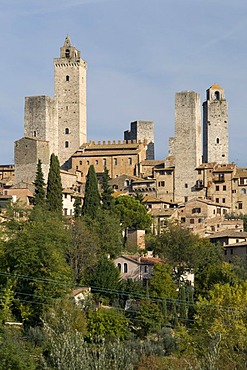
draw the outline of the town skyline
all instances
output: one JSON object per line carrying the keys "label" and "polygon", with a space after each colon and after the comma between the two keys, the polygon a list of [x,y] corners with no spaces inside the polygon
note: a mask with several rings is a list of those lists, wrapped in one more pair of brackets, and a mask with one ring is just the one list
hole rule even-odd
{"label": "town skyline", "polygon": [[45,1],[41,5],[25,0],[20,8],[15,0],[3,6],[2,17],[3,48],[6,57],[1,59],[2,83],[0,113],[1,124],[0,158],[1,164],[10,164],[14,162],[13,157],[14,142],[23,136],[24,108],[24,96],[43,95],[53,95],[53,58],[58,57],[60,48],[66,34],[70,35],[72,44],[80,50],[82,58],[88,62],[87,102],[88,112],[88,140],[122,140],[124,131],[129,129],[130,122],[137,120],[154,120],[154,128],[156,159],[163,159],[168,153],[168,138],[174,135],[174,110],[175,92],[190,90],[200,93],[202,104],[205,99],[206,90],[216,82],[224,89],[229,106],[229,162],[234,162],[241,166],[247,165],[245,160],[246,118],[245,62],[246,58],[243,48],[247,35],[244,29],[246,22],[243,15],[247,5],[237,1],[233,4],[225,4],[220,0],[215,3],[210,1],[206,4],[189,1],[178,8],[176,3],[168,2],[165,6],[161,1],[157,0],[153,6],[145,0],[140,8],[140,0],[127,1],[123,4],[119,1],[73,1],[69,3],[55,1],[51,4]]}

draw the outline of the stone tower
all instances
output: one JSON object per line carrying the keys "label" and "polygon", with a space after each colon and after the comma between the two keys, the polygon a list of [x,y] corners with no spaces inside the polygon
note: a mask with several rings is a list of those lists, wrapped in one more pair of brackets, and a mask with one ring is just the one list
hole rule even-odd
{"label": "stone tower", "polygon": [[124,140],[134,140],[144,142],[145,139],[147,142],[146,160],[153,160],[154,158],[154,123],[151,121],[133,121],[135,122],[131,122],[131,129],[129,130],[124,131]]}
{"label": "stone tower", "polygon": [[55,82],[54,86],[55,94],[58,104],[58,157],[61,165],[65,168],[69,166],[68,160],[81,145],[86,142],[87,131],[86,112],[86,79],[87,63],[80,57],[80,53],[71,43],[68,35],[65,39],[64,45],[60,49],[60,57],[54,59],[54,72]]}
{"label": "stone tower", "polygon": [[195,196],[193,192],[196,181],[196,173],[195,168],[202,163],[202,148],[201,125],[200,95],[193,91],[184,91],[176,94],[175,103],[175,140],[174,144],[175,162],[175,200],[179,202],[184,202]]}
{"label": "stone tower", "polygon": [[215,84],[209,88],[206,93],[206,100],[203,104],[203,162],[209,162],[207,163],[216,162],[219,164],[224,164],[228,163],[228,107],[227,102],[224,96],[224,91],[219,85]]}

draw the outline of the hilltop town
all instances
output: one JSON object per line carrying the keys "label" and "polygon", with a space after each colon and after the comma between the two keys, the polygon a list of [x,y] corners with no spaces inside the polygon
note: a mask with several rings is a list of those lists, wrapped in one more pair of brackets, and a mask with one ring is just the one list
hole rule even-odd
{"label": "hilltop town", "polygon": [[38,159],[42,161],[42,169],[46,181],[48,175],[51,152],[57,155],[60,163],[63,189],[63,207],[65,216],[72,216],[75,197],[79,195],[83,198],[87,173],[90,165],[94,166],[99,182],[106,166],[111,179],[110,183],[115,192],[115,196],[140,192],[144,197],[144,202],[153,220],[153,230],[156,234],[168,219],[173,219],[202,236],[222,231],[226,228],[238,228],[239,224],[236,219],[247,213],[247,169],[228,162],[228,105],[223,88],[216,84],[207,89],[201,118],[201,105],[199,93],[191,91],[176,92],[175,105],[175,137],[169,138],[169,152],[164,159],[155,159],[154,123],[150,121],[133,121],[123,134],[123,140],[96,142],[87,142],[87,106],[86,99],[87,87],[86,83],[87,63],[81,58],[80,51],[75,48],[67,35],[64,44],[60,49],[60,56],[54,59],[54,97],[46,96],[31,96],[25,98],[24,127],[24,136],[14,143],[15,156],[14,165],[4,165],[0,166],[1,197],[0,201],[4,204],[6,196],[18,199],[29,205],[31,202]]}
{"label": "hilltop town", "polygon": [[117,370],[246,369],[247,239],[246,225],[247,203],[247,169],[228,162],[228,106],[223,88],[216,83],[207,89],[201,118],[201,105],[199,93],[192,91],[177,92],[175,99],[175,136],[169,139],[169,152],[164,159],[155,159],[154,121],[134,120],[124,132],[122,140],[87,142],[86,85],[87,64],[67,36],[60,50],[60,56],[54,59],[54,96],[31,96],[25,98],[24,121],[24,136],[14,142],[15,159],[13,165],[0,165],[0,369],[26,370],[49,369]]}

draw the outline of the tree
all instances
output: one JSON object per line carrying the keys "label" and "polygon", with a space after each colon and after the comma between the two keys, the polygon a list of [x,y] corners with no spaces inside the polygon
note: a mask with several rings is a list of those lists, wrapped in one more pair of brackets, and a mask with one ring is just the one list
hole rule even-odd
{"label": "tree", "polygon": [[154,269],[153,275],[150,280],[149,283],[149,287],[151,296],[155,297],[164,298],[173,298],[177,297],[177,290],[176,292],[177,287],[172,278],[172,268],[167,264],[155,264]]}
{"label": "tree", "polygon": [[0,259],[0,268],[2,272],[0,283],[5,287],[8,276],[15,276],[15,284],[13,288],[15,296],[13,311],[17,316],[18,319],[24,319],[31,325],[35,324],[40,321],[40,318],[46,305],[51,303],[54,298],[60,297],[67,293],[71,279],[71,271],[65,260],[65,248],[70,241],[68,233],[65,229],[62,221],[50,214],[50,212],[42,211],[38,208],[32,216],[32,220],[25,223],[24,227],[3,244]]}
{"label": "tree", "polygon": [[105,254],[109,254],[113,258],[120,255],[121,251],[123,247],[123,239],[121,227],[119,218],[116,214],[111,212],[107,210],[100,210],[97,215],[94,221],[90,223],[91,230],[98,234],[99,240],[100,240],[101,252]]}
{"label": "tree", "polygon": [[89,280],[92,290],[92,292],[97,293],[98,296],[113,299],[117,296],[117,292],[119,287],[120,279],[120,274],[119,269],[115,266],[113,262],[104,256],[99,260],[98,264],[89,278]]}
{"label": "tree", "polygon": [[120,219],[123,229],[131,228],[132,229],[144,229],[146,230],[150,228],[151,222],[151,216],[147,212],[146,208],[137,200],[132,197],[128,196],[123,196],[116,199],[114,208],[116,212]]}
{"label": "tree", "polygon": [[130,336],[130,332],[128,328],[129,320],[120,312],[115,309],[109,309],[107,310],[102,308],[97,311],[92,311],[88,316],[87,324],[88,334],[88,340],[96,342],[103,339],[112,340],[118,340],[118,339],[122,340],[126,339]]}
{"label": "tree", "polygon": [[78,219],[72,224],[71,229],[71,243],[68,244],[66,251],[67,258],[68,262],[72,269],[74,280],[77,284],[85,283],[86,276],[90,275],[96,266],[101,255],[100,244],[100,240],[98,235],[90,225],[83,219]]}
{"label": "tree", "polygon": [[53,153],[50,158],[50,166],[48,175],[47,190],[47,200],[48,210],[51,211],[58,213],[60,215],[62,215],[63,204],[62,197],[62,187],[60,171],[60,166],[59,161],[57,156]]}
{"label": "tree", "polygon": [[85,189],[85,195],[82,210],[82,214],[86,216],[88,216],[92,219],[94,219],[95,218],[100,207],[100,197],[98,189],[98,182],[96,176],[95,170],[93,165],[92,164],[89,168],[86,180]]}
{"label": "tree", "polygon": [[114,200],[112,196],[113,191],[111,187],[109,185],[110,176],[109,175],[108,170],[105,166],[104,170],[102,187],[103,191],[101,195],[102,203],[102,208],[105,210],[111,211],[113,207],[113,200]]}
{"label": "tree", "polygon": [[[231,362],[231,368],[245,368],[243,365],[246,360],[247,334],[246,317],[247,293],[247,282],[231,287],[228,283],[223,285],[217,284],[209,291],[208,298],[202,298],[201,296],[196,304],[195,329],[193,337],[195,341],[194,345],[200,354],[206,354],[212,342],[219,341],[220,345],[219,352],[215,361],[222,361],[218,363],[212,368],[228,368],[223,365]],[[239,365],[236,367],[236,362]],[[204,333],[202,337],[201,333]]]}
{"label": "tree", "polygon": [[79,218],[80,217],[82,212],[81,207],[81,199],[80,197],[76,197],[73,205],[74,209],[74,216],[75,218]]}
{"label": "tree", "polygon": [[40,159],[39,158],[37,165],[36,177],[34,183],[35,187],[34,198],[34,205],[39,206],[44,206],[45,204],[45,191],[44,187],[45,185],[44,180],[44,176],[42,170],[42,164]]}
{"label": "tree", "polygon": [[178,284],[180,284],[182,276],[186,270],[191,269],[195,266],[195,260],[197,256],[195,249],[199,239],[199,237],[191,233],[190,230],[181,228],[179,225],[170,224],[157,238],[157,242],[154,246],[154,253],[167,260],[171,265],[176,276]]}

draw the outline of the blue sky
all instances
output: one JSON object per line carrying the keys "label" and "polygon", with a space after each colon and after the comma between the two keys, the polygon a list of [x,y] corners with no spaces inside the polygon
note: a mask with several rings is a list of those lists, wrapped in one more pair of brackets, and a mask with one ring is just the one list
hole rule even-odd
{"label": "blue sky", "polygon": [[81,51],[81,55],[88,63],[87,95],[88,107],[88,140],[104,140],[123,139],[123,131],[129,129],[130,122],[136,120],[153,120],[155,125],[156,159],[163,159],[168,153],[168,138],[174,134],[174,105],[175,93],[184,90],[194,90],[201,94],[201,104],[205,99],[205,91],[214,83],[218,83],[225,91],[225,95],[229,105],[229,143],[230,149],[229,162],[233,161],[242,166],[247,165],[247,71],[247,0],[66,0],[9,0],[1,3],[0,20],[1,44],[0,71],[1,75],[0,96],[0,164],[14,163],[13,142],[23,136],[23,121],[24,97],[32,95],[53,95],[53,58],[59,56],[59,48],[63,45],[65,36],[69,34],[73,45]]}

